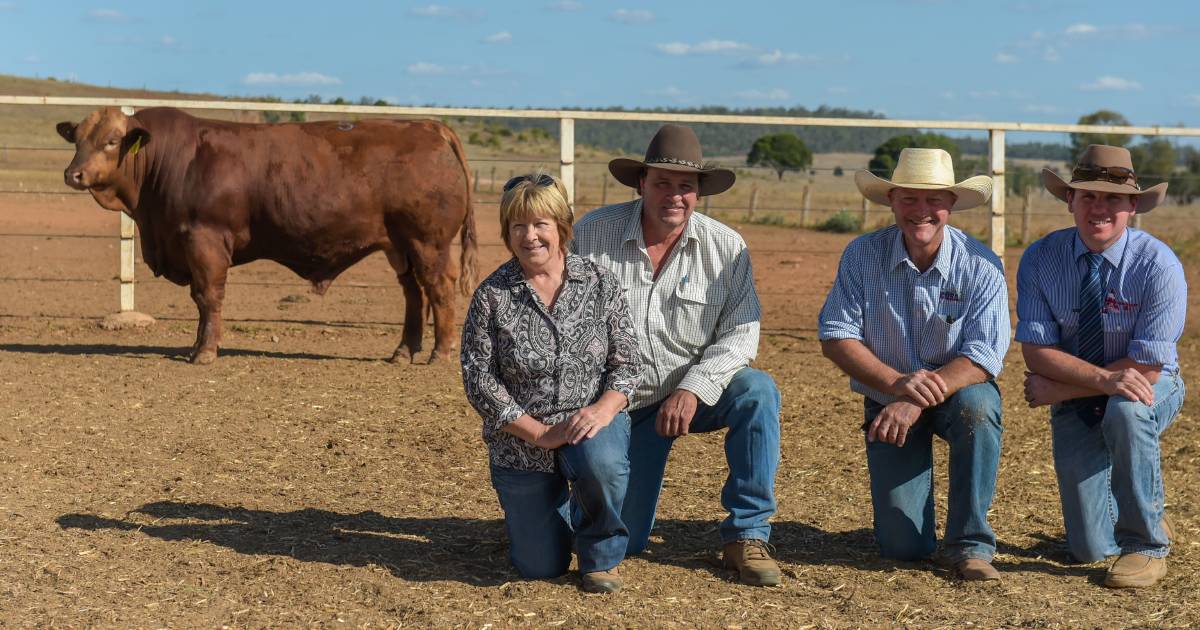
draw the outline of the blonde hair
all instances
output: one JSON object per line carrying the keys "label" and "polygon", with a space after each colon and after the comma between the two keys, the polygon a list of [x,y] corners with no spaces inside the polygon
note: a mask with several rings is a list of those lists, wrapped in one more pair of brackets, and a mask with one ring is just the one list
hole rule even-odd
{"label": "blonde hair", "polygon": [[550,218],[555,221],[562,251],[566,253],[573,235],[573,214],[566,200],[566,189],[559,180],[543,170],[539,170],[513,178],[520,180],[502,195],[500,206],[500,235],[506,248],[513,254],[509,236],[509,230],[512,223],[537,218]]}

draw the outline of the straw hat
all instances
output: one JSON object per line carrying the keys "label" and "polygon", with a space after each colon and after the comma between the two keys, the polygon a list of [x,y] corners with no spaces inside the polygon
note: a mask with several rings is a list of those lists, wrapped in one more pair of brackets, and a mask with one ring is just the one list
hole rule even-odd
{"label": "straw hat", "polygon": [[646,167],[685,172],[694,172],[699,174],[701,196],[715,195],[728,190],[736,179],[732,170],[710,167],[704,168],[700,142],[694,131],[685,125],[666,124],[660,128],[649,144],[643,161],[619,157],[609,162],[609,171],[621,183],[634,188],[638,187],[640,178]]}
{"label": "straw hat", "polygon": [[[1073,169],[1071,182],[1066,182],[1048,167],[1042,170],[1042,178],[1045,188],[1058,199],[1067,202],[1067,191],[1071,189],[1128,194],[1137,196],[1135,213],[1147,213],[1165,199],[1168,184],[1164,182],[1143,190],[1137,184],[1129,150],[1121,147],[1094,144],[1088,146]],[[1115,173],[1107,169],[1115,169]]]}
{"label": "straw hat", "polygon": [[906,188],[926,190],[947,190],[955,194],[957,200],[951,210],[956,211],[975,207],[988,202],[992,192],[992,179],[987,176],[975,176],[958,183],[954,183],[954,172],[952,158],[944,149],[906,148],[901,151],[891,182],[864,170],[855,172],[855,182],[860,192],[871,201],[884,206],[892,205],[887,195],[893,188]]}

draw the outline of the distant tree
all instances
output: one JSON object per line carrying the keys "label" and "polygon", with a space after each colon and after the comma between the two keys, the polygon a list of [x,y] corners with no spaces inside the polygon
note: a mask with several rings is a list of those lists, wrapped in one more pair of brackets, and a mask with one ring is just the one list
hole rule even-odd
{"label": "distant tree", "polygon": [[1179,152],[1185,169],[1173,172],[1169,180],[1168,191],[1178,204],[1187,205],[1200,196],[1200,151],[1192,147],[1185,147]]}
{"label": "distant tree", "polygon": [[1021,243],[1028,243],[1030,239],[1031,196],[1041,185],[1039,173],[1029,166],[1023,165],[1015,165],[1007,168],[1005,179],[1008,194],[1018,197],[1022,199],[1022,214]]}
{"label": "distant tree", "polygon": [[1174,147],[1169,140],[1161,138],[1149,138],[1144,143],[1130,148],[1133,166],[1138,178],[1139,184],[1143,186],[1152,185],[1169,180],[1175,169],[1176,161],[1176,156]]}
{"label": "distant tree", "polygon": [[975,164],[962,160],[959,148],[951,138],[940,134],[925,133],[913,135],[904,135],[893,137],[877,147],[868,165],[870,172],[880,177],[890,179],[897,164],[901,151],[906,148],[938,148],[946,150],[950,155],[955,166],[955,177],[962,180],[964,174],[968,174],[974,170]]}
{"label": "distant tree", "polygon": [[844,173],[843,167],[839,165],[834,167],[832,174],[836,177],[843,177]]}
{"label": "distant tree", "polygon": [[[1071,137],[1072,159],[1077,159],[1089,144],[1101,144],[1124,147],[1132,140],[1131,136],[1120,134],[1090,133],[1073,133]],[[1077,124],[1084,125],[1108,125],[1129,126],[1129,122],[1122,114],[1109,110],[1100,110],[1080,117]]]}
{"label": "distant tree", "polygon": [[747,158],[747,164],[754,166],[765,166],[775,170],[780,180],[786,171],[805,169],[812,164],[812,153],[800,138],[790,132],[765,135],[757,139],[753,144]]}

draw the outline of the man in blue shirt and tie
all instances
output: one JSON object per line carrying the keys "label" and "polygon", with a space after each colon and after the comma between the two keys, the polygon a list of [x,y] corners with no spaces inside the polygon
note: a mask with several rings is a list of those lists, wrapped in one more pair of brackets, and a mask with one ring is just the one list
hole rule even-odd
{"label": "man in blue shirt and tie", "polygon": [[1151,210],[1165,198],[1166,183],[1142,190],[1138,185],[1128,150],[1119,147],[1091,144],[1080,157],[1068,183],[1046,168],[1041,176],[1048,191],[1066,203],[1076,227],[1056,231],[1032,244],[1023,256],[1018,273],[1017,334],[1028,369],[1024,394],[1031,408],[1050,404],[1053,447],[1068,547],[1077,561],[1093,562],[1121,554],[1105,575],[1104,585],[1115,588],[1151,586],[1165,575],[1171,534],[1165,519],[1159,440],[1179,412],[1184,396],[1176,346],[1185,322],[1187,289],[1182,265],[1168,246],[1144,232],[1127,227],[1131,216]]}
{"label": "man in blue shirt and tie", "polygon": [[883,557],[912,561],[933,555],[936,547],[932,470],[932,438],[936,434],[949,444],[949,498],[943,559],[965,580],[997,580],[1001,576],[991,564],[996,539],[987,519],[997,476],[1002,428],[1001,399],[994,380],[1001,370],[1011,335],[1005,278],[999,258],[978,241],[946,223],[951,213],[987,203],[992,191],[991,178],[980,175],[955,184],[951,156],[942,149],[903,149],[891,182],[860,170],[854,180],[865,198],[892,208],[896,224],[859,237],[846,247],[834,285],[820,314],[819,336],[824,354],[851,377],[851,389],[864,395],[864,429],[874,515],[874,533]]}

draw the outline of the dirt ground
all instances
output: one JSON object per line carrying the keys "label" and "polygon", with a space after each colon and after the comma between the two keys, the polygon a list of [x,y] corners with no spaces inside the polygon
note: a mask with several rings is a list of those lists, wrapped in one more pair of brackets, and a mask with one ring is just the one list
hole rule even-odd
{"label": "dirt ground", "polygon": [[[999,586],[964,585],[933,565],[883,562],[874,548],[858,396],[819,352],[814,323],[848,236],[744,225],[766,313],[758,366],[773,374],[783,394],[783,454],[772,540],[786,575],[780,588],[744,587],[714,565],[724,468],[720,434],[680,439],[670,463],[651,551],[625,561],[626,589],[615,597],[582,594],[575,575],[549,581],[523,581],[509,568],[500,508],[490,485],[478,418],[463,398],[457,365],[393,365],[383,362],[399,340],[403,297],[382,257],[373,256],[341,277],[323,299],[278,264],[256,263],[233,270],[226,305],[227,336],[221,359],[207,368],[184,362],[197,315],[185,289],[155,279],[139,265],[138,309],[159,319],[147,330],[106,332],[96,322],[117,306],[117,218],[82,196],[0,196],[0,625],[16,627],[695,627],[1194,627],[1200,623],[1196,579],[1200,564],[1197,397],[1192,395],[1162,445],[1169,511],[1177,533],[1168,576],[1159,587],[1137,592],[1107,590],[1098,584],[1105,566],[1067,563],[1045,412],[1026,409],[1019,394],[1022,365],[1014,346],[1002,378],[1007,432],[991,521],[999,537]],[[488,272],[503,260],[492,208],[480,208],[481,268]],[[1194,322],[1180,345],[1184,374],[1193,375],[1200,349]],[[938,446],[939,513],[944,519],[944,447]]]}

